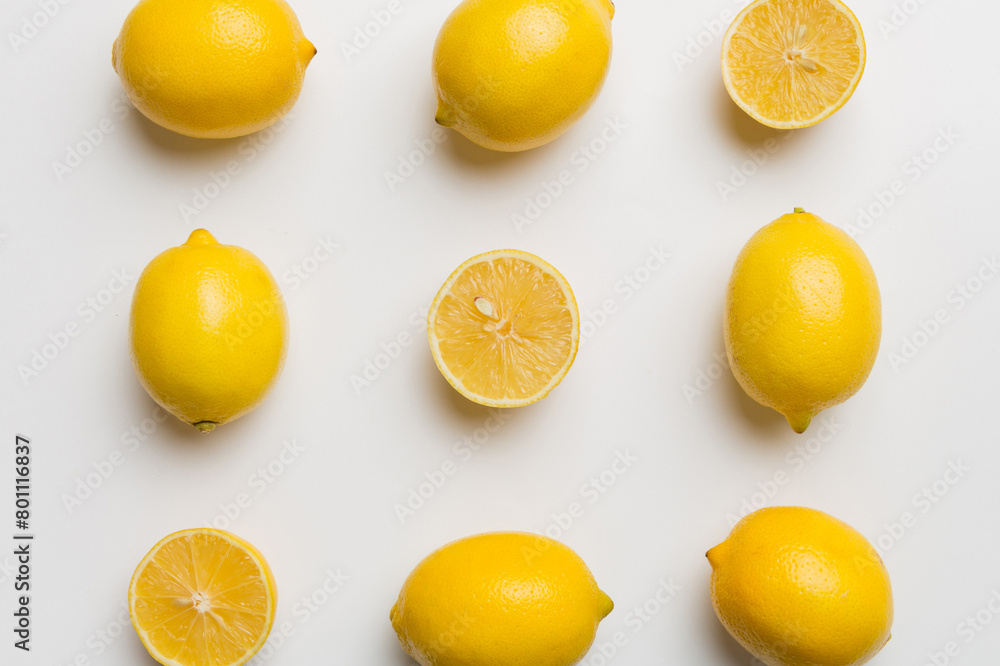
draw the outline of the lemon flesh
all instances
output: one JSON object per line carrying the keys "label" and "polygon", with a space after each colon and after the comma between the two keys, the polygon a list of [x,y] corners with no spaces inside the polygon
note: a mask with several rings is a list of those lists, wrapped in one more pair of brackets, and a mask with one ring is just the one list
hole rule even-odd
{"label": "lemon flesh", "polygon": [[428,315],[428,337],[433,356],[439,369],[452,386],[468,399],[491,407],[515,407],[532,403],[546,396],[563,378],[573,363],[579,344],[579,317],[577,305],[569,284],[557,270],[539,257],[516,250],[499,250],[472,257],[451,275],[435,297]]}
{"label": "lemon flesh", "polygon": [[151,656],[165,666],[238,666],[248,661],[265,643],[274,619],[276,604],[276,589],[273,577],[265,560],[253,546],[231,534],[213,529],[206,528],[181,531],[164,538],[146,555],[135,571],[129,589],[129,609],[133,625]]}
{"label": "lemon flesh", "polygon": [[774,128],[792,129],[810,126],[830,116],[844,105],[857,87],[865,66],[866,50],[861,26],[851,11],[840,0],[756,0],[739,13],[723,36],[722,69],[724,83],[733,101],[757,121]]}

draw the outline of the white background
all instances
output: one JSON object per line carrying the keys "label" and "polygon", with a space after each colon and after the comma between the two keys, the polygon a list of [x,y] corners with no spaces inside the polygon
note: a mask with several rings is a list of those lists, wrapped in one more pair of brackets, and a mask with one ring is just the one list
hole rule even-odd
{"label": "white background", "polygon": [[[724,539],[745,502],[810,505],[844,519],[883,547],[897,606],[893,637],[875,665],[923,664],[954,641],[950,663],[992,664],[1000,647],[1000,618],[977,633],[958,626],[1000,591],[996,413],[999,279],[977,283],[977,272],[1000,251],[997,211],[997,3],[906,0],[907,15],[886,0],[856,0],[851,4],[867,33],[868,68],[852,101],[821,125],[786,136],[753,123],[728,100],[719,76],[719,35],[738,2],[620,2],[614,22],[615,51],[608,83],[591,111],[561,140],[523,155],[490,154],[451,132],[407,179],[391,190],[385,177],[433,134],[432,43],[454,0],[409,0],[367,47],[348,59],[342,48],[385,2],[293,2],[306,34],[319,48],[298,104],[280,134],[218,142],[192,140],[161,130],[128,108],[109,53],[132,0],[68,1],[29,40],[11,43],[40,9],[33,0],[7,0],[0,11],[2,94],[0,285],[2,311],[0,543],[1,663],[151,665],[133,630],[120,624],[132,568],[167,532],[226,519],[222,509],[244,492],[252,499],[228,527],[257,545],[272,564],[281,593],[277,622],[293,630],[263,664],[407,664],[387,616],[406,573],[427,553],[455,538],[490,530],[544,531],[576,501],[585,511],[568,528],[550,528],[583,557],[618,606],[599,628],[598,645],[624,632],[614,664],[748,664],[751,658],[726,635],[711,611],[705,550]],[[780,416],[747,399],[721,364],[723,293],[734,257],[754,230],[799,205],[855,233],[878,275],[884,306],[882,348],[873,373],[860,393],[795,436]],[[153,428],[155,408],[134,377],[127,352],[127,317],[134,279],[149,260],[200,226],[259,255],[284,287],[292,329],[288,363],[273,395],[256,412],[205,437],[171,418]],[[575,290],[589,334],[568,377],[546,400],[515,412],[467,462],[452,447],[488,424],[489,413],[458,396],[438,374],[426,346],[422,310],[451,271],[473,253],[511,246],[540,254],[564,273]],[[33,652],[12,649],[13,444],[15,433],[30,437],[34,451]],[[394,507],[448,460],[458,471],[402,524]],[[565,168],[574,180],[528,227],[511,222]],[[350,380],[402,333],[412,340],[369,386],[356,390]],[[619,451],[639,459],[591,504],[580,488],[609,468]],[[80,330],[37,375],[24,380],[19,371],[71,322]],[[302,451],[263,492],[251,477],[293,440]],[[643,624],[631,610],[653,598],[663,579],[681,590]],[[351,579],[312,612],[300,603],[338,570]],[[197,191],[214,195],[203,211],[185,221],[180,206],[194,205]],[[209,185],[231,160],[241,168],[225,189]],[[604,152],[580,171],[580,148],[595,141]],[[652,247],[672,256],[661,270],[644,271]],[[748,162],[771,137],[778,147],[759,168]],[[320,238],[340,246],[326,261],[312,262]],[[94,475],[117,449],[124,459],[106,479]],[[953,486],[941,481],[952,462],[970,468]],[[929,337],[920,327],[940,309],[948,319]],[[877,197],[897,179],[899,195],[883,209]],[[105,291],[117,270],[130,281],[117,295]],[[598,139],[609,121],[625,127],[609,144]],[[609,298],[618,309],[599,327],[596,313]],[[630,295],[619,282],[632,275],[647,281]],[[889,531],[907,512],[914,518],[902,534]],[[291,279],[295,267],[314,269],[305,282]],[[938,480],[935,503],[918,498]],[[87,298],[111,302],[91,315]],[[779,471],[789,475],[781,487],[769,483]],[[956,289],[980,288],[970,301]],[[926,171],[911,161],[926,151]],[[862,207],[877,214],[858,225]]]}

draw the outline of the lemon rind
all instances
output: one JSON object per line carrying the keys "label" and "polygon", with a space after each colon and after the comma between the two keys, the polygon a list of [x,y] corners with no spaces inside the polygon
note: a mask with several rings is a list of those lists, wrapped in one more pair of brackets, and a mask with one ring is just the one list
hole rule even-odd
{"label": "lemon rind", "polygon": [[731,99],[747,114],[761,124],[778,130],[799,129],[812,126],[831,116],[842,108],[854,93],[864,72],[866,65],[866,44],[862,28],[857,18],[849,7],[839,0],[826,0],[849,19],[856,29],[857,39],[856,43],[859,49],[859,66],[848,86],[838,100],[811,118],[804,120],[779,121],[765,117],[752,108],[737,94],[732,85],[728,65],[728,56],[732,37],[748,14],[758,6],[775,0],[754,0],[742,10],[733,20],[722,39],[721,67],[724,84]]}
{"label": "lemon rind", "polygon": [[[428,338],[433,358],[438,369],[453,388],[469,400],[488,407],[501,408],[513,408],[532,404],[546,397],[562,380],[568,372],[574,361],[579,348],[580,336],[580,323],[578,306],[572,290],[568,282],[562,274],[550,264],[536,255],[519,250],[505,249],[483,253],[470,258],[453,271],[432,301],[427,320]],[[437,334],[434,325],[435,316],[443,299],[450,294],[450,289],[460,275],[472,265],[501,258],[514,258],[526,261],[538,267],[555,278],[565,295],[572,319],[571,340],[571,349],[566,361],[545,386],[533,395],[519,399],[496,399],[483,396],[470,390],[454,375],[440,357],[440,339]]]}
{"label": "lemon rind", "polygon": [[165,656],[153,645],[148,633],[139,623],[136,616],[135,606],[137,601],[136,588],[141,574],[165,544],[178,538],[200,534],[205,534],[224,539],[247,553],[257,566],[261,576],[268,588],[266,613],[267,623],[256,643],[246,651],[242,657],[226,664],[216,664],[216,666],[241,666],[254,657],[265,644],[273,627],[276,609],[277,593],[273,575],[266,561],[261,554],[253,545],[231,533],[213,528],[193,528],[174,532],[164,537],[151,548],[136,568],[129,585],[128,600],[130,620],[142,643],[153,659],[164,666],[191,666],[188,664]]}

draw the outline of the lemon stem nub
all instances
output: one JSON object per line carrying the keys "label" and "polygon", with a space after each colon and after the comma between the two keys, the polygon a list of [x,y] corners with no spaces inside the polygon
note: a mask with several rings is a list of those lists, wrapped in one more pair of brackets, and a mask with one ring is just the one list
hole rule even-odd
{"label": "lemon stem nub", "polygon": [[442,105],[438,107],[435,117],[435,122],[444,127],[452,127],[454,124],[454,118],[452,112],[445,106]]}
{"label": "lemon stem nub", "polygon": [[195,229],[184,244],[188,246],[205,245],[218,245],[218,242],[210,232],[205,229]]}
{"label": "lemon stem nub", "polygon": [[799,434],[803,433],[809,427],[813,415],[808,413],[795,413],[786,415],[786,418],[789,424],[796,433]]}
{"label": "lemon stem nub", "polygon": [[[299,57],[302,63],[303,68],[304,70],[308,66],[318,53],[318,48],[309,40],[304,38],[299,42],[298,49]],[[287,108],[290,109],[291,105]]]}
{"label": "lemon stem nub", "polygon": [[192,424],[192,425],[203,434],[207,434],[213,430],[218,425],[216,422],[208,421],[203,421]]}
{"label": "lemon stem nub", "polygon": [[793,213],[800,214],[806,213],[804,209],[800,207],[796,207],[793,209]]}
{"label": "lemon stem nub", "polygon": [[614,610],[614,602],[607,594],[600,590],[598,590],[599,615],[601,619],[606,617]]}
{"label": "lemon stem nub", "polygon": [[728,549],[728,542],[725,541],[708,550],[705,555],[709,562],[710,566],[714,569],[721,563],[724,553],[724,551]]}

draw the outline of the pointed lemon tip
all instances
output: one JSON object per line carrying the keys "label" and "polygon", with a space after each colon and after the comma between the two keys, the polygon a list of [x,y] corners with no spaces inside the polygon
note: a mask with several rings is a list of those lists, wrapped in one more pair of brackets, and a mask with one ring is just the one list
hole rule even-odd
{"label": "pointed lemon tip", "polygon": [[451,128],[454,124],[454,116],[451,109],[442,104],[439,104],[435,117],[435,122],[441,126]]}
{"label": "pointed lemon tip", "polygon": [[395,603],[392,607],[390,611],[390,619],[394,624],[398,610],[398,603]]}
{"label": "pointed lemon tip", "polygon": [[197,423],[192,424],[197,430],[203,434],[207,434],[211,432],[218,425],[216,422],[208,421],[202,421]]}
{"label": "pointed lemon tip", "polygon": [[803,412],[801,413],[795,413],[785,414],[786,419],[793,430],[798,434],[803,434],[810,424],[814,414]]}
{"label": "pointed lemon tip", "polygon": [[204,229],[197,229],[191,233],[185,245],[189,246],[202,245],[217,245],[218,242],[211,233]]}
{"label": "pointed lemon tip", "polygon": [[728,549],[728,542],[724,541],[706,552],[706,558],[708,559],[709,563],[713,570],[717,569],[721,564],[725,556],[725,554]]}
{"label": "pointed lemon tip", "polygon": [[605,593],[601,590],[598,590],[598,608],[600,619],[603,619],[609,615],[614,609],[614,604],[612,599]]}
{"label": "pointed lemon tip", "polygon": [[318,50],[314,44],[308,39],[303,39],[301,50],[303,59],[307,65],[308,65],[318,52]]}

